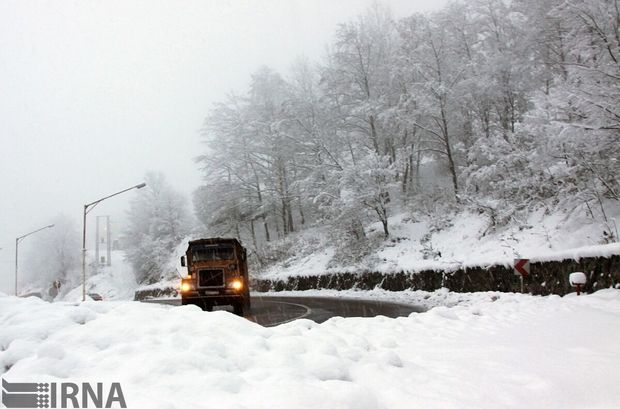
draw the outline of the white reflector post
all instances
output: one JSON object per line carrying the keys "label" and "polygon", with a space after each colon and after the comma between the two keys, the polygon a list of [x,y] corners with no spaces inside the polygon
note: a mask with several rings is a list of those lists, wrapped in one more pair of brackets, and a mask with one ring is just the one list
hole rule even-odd
{"label": "white reflector post", "polygon": [[571,286],[575,287],[579,285],[583,285],[586,284],[587,279],[586,275],[582,272],[574,272],[569,275],[569,281],[571,285]]}

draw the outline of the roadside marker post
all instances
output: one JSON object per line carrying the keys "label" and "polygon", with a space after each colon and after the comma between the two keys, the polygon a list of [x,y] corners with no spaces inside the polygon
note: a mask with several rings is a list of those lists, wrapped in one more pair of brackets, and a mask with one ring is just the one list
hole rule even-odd
{"label": "roadside marker post", "polygon": [[524,287],[523,276],[530,276],[530,259],[514,259],[513,270],[515,275],[519,276],[520,280],[521,293],[524,293]]}
{"label": "roadside marker post", "polygon": [[584,272],[574,272],[569,274],[569,282],[571,286],[576,288],[577,295],[579,296],[581,292],[582,288],[582,286],[586,284],[587,278]]}

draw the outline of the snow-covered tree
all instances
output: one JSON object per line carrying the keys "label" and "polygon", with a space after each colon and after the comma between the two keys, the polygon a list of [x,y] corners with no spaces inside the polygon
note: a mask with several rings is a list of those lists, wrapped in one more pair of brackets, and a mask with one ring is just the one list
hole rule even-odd
{"label": "snow-covered tree", "polygon": [[[360,17],[340,25],[324,59],[315,64],[300,59],[286,76],[264,67],[253,73],[248,91],[215,105],[205,120],[203,136],[209,147],[199,159],[206,181],[194,195],[194,209],[209,231],[238,236],[250,245],[259,262],[274,258],[261,253],[264,247],[288,246],[300,230],[325,225],[341,247],[355,248],[361,255],[379,235],[383,241],[390,236],[389,216],[405,211],[430,217],[436,212],[472,210],[488,214],[491,229],[521,219],[534,209],[570,209],[581,206],[604,225],[606,238],[613,236],[606,213],[606,202],[619,200],[620,188],[620,111],[620,53],[618,0],[476,0],[452,2],[436,12],[412,15],[394,22],[388,9],[376,4]],[[382,232],[365,227],[380,221]]]}
{"label": "snow-covered tree", "polygon": [[19,257],[24,263],[24,271],[22,284],[28,283],[36,287],[48,288],[53,281],[59,280],[67,286],[79,282],[79,275],[81,240],[78,228],[74,220],[63,214],[59,214],[52,221],[54,227],[43,231],[29,238],[25,246],[28,250],[25,257]]}
{"label": "snow-covered tree", "polygon": [[127,214],[127,226],[124,232],[123,238],[126,254],[126,258],[132,265],[136,279],[140,283],[152,283],[169,276],[174,276],[175,272],[172,261],[174,250],[178,245],[190,232],[191,222],[187,204],[187,199],[173,189],[166,181],[162,174],[150,172],[145,177],[146,187],[131,200],[130,208]]}

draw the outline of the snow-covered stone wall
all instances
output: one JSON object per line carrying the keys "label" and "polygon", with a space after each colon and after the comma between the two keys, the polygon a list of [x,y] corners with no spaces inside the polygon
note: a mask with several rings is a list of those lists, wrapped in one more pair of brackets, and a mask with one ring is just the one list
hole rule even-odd
{"label": "snow-covered stone wall", "polygon": [[[253,283],[256,291],[304,290],[313,289],[366,289],[381,288],[392,291],[400,291],[408,289],[431,291],[444,288],[457,292],[493,291],[512,292],[520,292],[520,278],[515,275],[511,266],[500,265],[481,267],[466,267],[447,271],[429,270],[414,272],[383,273],[370,271],[355,273],[349,272],[321,274],[306,276],[290,276],[284,279],[258,279]],[[543,295],[554,294],[563,295],[573,291],[568,279],[570,273],[578,271],[586,273],[588,280],[583,290],[587,292],[592,292],[600,289],[620,286],[620,255],[611,255],[607,257],[587,257],[579,259],[571,259],[531,262],[531,275],[524,278],[524,292]]]}

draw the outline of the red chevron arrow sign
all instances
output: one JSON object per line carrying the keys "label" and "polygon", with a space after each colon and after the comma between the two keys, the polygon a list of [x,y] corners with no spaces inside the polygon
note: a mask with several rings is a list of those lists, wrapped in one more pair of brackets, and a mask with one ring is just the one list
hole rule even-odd
{"label": "red chevron arrow sign", "polygon": [[529,259],[516,259],[515,258],[513,267],[515,275],[522,276],[528,276],[530,273],[530,263]]}

